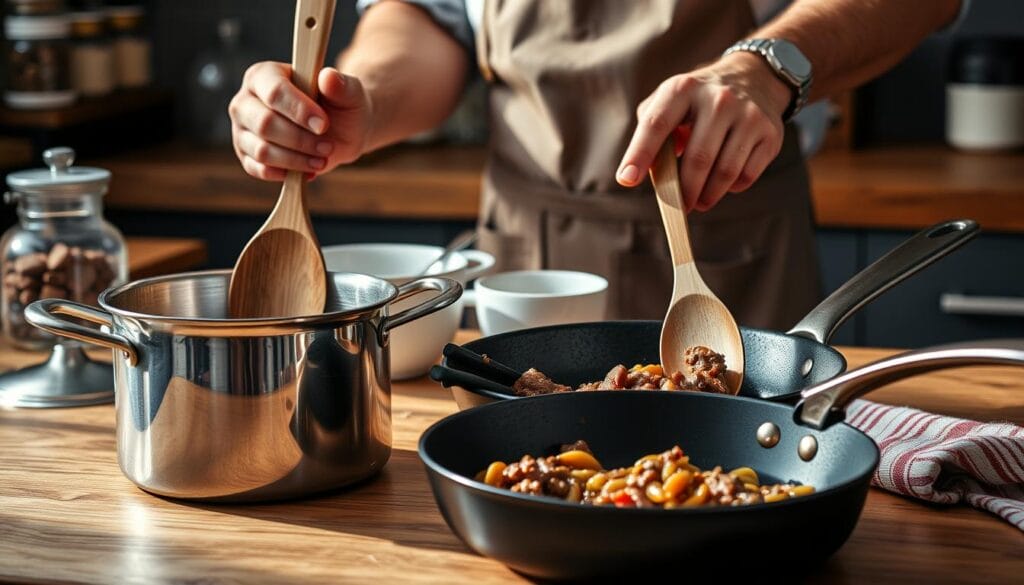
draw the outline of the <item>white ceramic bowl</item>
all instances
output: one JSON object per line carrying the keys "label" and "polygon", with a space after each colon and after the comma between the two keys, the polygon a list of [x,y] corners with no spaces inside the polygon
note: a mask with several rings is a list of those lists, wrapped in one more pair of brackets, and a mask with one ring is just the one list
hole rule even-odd
{"label": "white ceramic bowl", "polygon": [[[443,251],[442,247],[416,244],[368,243],[327,246],[322,248],[326,266],[329,271],[346,271],[373,275],[399,285],[412,280]],[[391,378],[397,380],[412,378],[425,374],[438,359],[445,344],[452,341],[461,321],[464,303],[462,299],[446,308],[397,328],[390,333]],[[430,275],[452,278],[465,286],[467,282],[485,274],[493,268],[495,260],[490,254],[475,250],[464,250],[450,256],[443,266],[434,267]],[[413,297],[393,304],[390,310],[396,312],[416,304],[421,300]]]}
{"label": "white ceramic bowl", "polygon": [[583,272],[556,270],[528,270],[500,273],[480,278],[466,297],[468,303],[475,305],[477,319],[482,333],[487,336],[520,329],[568,323],[598,321],[603,320],[606,314],[606,296],[608,283],[603,277]]}

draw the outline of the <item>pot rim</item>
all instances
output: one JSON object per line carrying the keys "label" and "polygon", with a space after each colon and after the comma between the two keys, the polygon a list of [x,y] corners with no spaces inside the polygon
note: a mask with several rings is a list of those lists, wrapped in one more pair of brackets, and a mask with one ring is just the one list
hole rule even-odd
{"label": "pot rim", "polygon": [[158,283],[212,276],[226,276],[230,279],[231,269],[214,269],[170,274],[152,277],[131,281],[103,291],[97,299],[101,308],[118,317],[131,319],[149,324],[167,324],[173,326],[216,330],[221,329],[245,330],[260,329],[289,330],[358,321],[377,313],[398,297],[398,288],[389,281],[370,275],[351,272],[328,272],[329,276],[342,275],[350,275],[381,283],[390,289],[388,294],[378,302],[361,307],[338,311],[294,317],[246,318],[237,319],[200,317],[183,317],[154,314],[127,310],[111,305],[107,300],[124,293]]}

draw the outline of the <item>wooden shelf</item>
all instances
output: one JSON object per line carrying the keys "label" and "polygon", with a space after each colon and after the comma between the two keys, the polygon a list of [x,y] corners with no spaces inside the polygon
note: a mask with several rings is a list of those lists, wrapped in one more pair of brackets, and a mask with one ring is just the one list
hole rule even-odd
{"label": "wooden shelf", "polygon": [[[402,146],[366,157],[357,164],[335,170],[310,183],[307,190],[311,212],[318,215],[422,219],[471,219],[476,217],[484,152],[478,148],[458,147]],[[213,150],[171,145],[107,159],[85,161],[81,163],[108,168],[114,176],[106,203],[110,208],[164,211],[265,214],[270,211],[280,191],[280,185],[257,180],[245,175],[230,148]]]}
{"label": "wooden shelf", "polygon": [[[963,217],[975,219],[988,231],[1024,232],[1024,153],[996,154],[961,153],[942,146],[884,148],[859,151],[826,151],[810,160],[817,225],[830,228],[866,228],[919,229],[944,219]],[[480,174],[486,156],[481,147],[401,146],[368,156],[357,164],[335,170],[310,184],[310,205],[314,215],[445,220],[469,220],[477,217]],[[111,169],[114,178],[107,205],[121,209],[257,214],[267,214],[279,193],[278,185],[254,180],[243,173],[230,149],[200,150],[175,144],[108,159],[82,162]]]}
{"label": "wooden shelf", "polygon": [[817,224],[826,227],[919,229],[943,220],[962,217],[977,220],[986,231],[1024,232],[1024,153],[985,154],[960,152],[941,146],[882,148],[858,151],[830,151],[822,153],[809,161]]}
{"label": "wooden shelf", "polygon": [[150,108],[166,106],[172,99],[169,91],[152,88],[118,90],[107,96],[90,98],[80,98],[73,104],[67,107],[42,110],[13,109],[8,107],[0,106],[0,126],[15,128],[48,129],[52,130],[106,119]]}

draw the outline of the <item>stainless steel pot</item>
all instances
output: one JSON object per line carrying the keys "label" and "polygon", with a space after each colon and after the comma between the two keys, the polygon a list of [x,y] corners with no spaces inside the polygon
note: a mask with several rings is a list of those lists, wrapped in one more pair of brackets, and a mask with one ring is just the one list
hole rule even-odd
{"label": "stainless steel pot", "polygon": [[[102,310],[59,299],[45,299],[29,305],[25,316],[34,325],[53,333],[113,349],[118,461],[126,476],[146,491],[177,498],[241,501],[289,498],[335,488],[363,479],[380,470],[390,456],[391,438],[389,330],[452,304],[461,295],[461,286],[451,279],[425,278],[397,287],[380,278],[352,273],[332,273],[325,314],[287,319],[226,319],[226,303],[230,270],[182,274],[141,280],[105,291],[98,300]],[[424,291],[438,291],[437,296],[392,316],[387,313],[391,304]],[[100,328],[89,327],[74,320],[96,323]]]}

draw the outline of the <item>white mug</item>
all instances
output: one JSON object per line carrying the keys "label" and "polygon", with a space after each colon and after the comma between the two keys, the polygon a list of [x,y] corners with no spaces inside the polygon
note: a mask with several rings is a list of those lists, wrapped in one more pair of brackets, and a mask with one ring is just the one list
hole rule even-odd
{"label": "white mug", "polygon": [[501,273],[483,277],[476,281],[475,288],[467,292],[465,298],[467,306],[475,306],[477,320],[483,335],[487,336],[527,328],[567,323],[598,321],[604,320],[606,312],[607,281],[600,276],[583,272],[552,270],[528,270]]}

